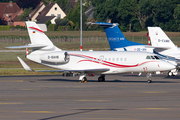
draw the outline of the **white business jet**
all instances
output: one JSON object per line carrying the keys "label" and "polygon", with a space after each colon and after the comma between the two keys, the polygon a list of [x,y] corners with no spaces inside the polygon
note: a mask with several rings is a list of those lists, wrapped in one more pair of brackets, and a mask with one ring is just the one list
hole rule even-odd
{"label": "white business jet", "polygon": [[[156,54],[143,52],[139,52],[119,51],[65,51],[58,48],[54,45],[44,33],[37,25],[35,22],[26,22],[27,27],[31,42],[31,44],[23,46],[17,46],[7,47],[10,48],[33,48],[33,51],[28,55],[26,55],[27,59],[43,65],[58,69],[60,69],[55,71],[64,72],[76,72],[80,73],[79,81],[83,82],[87,82],[86,74],[91,73],[96,73],[101,74],[99,78],[98,77],[98,81],[105,81],[105,74],[115,74],[131,72],[143,72],[147,73],[148,82],[150,83],[151,81],[151,72],[162,71],[167,71],[172,69],[176,67],[170,63],[164,61],[160,59],[159,58]],[[33,71],[22,59],[18,57],[19,60],[22,65],[25,69],[29,71]]]}
{"label": "white business jet", "polygon": [[[170,39],[163,31],[160,27],[148,27],[149,35],[151,42],[153,49],[154,47],[154,52],[162,56],[168,56],[172,58],[170,59],[175,58],[173,59],[177,62],[177,66],[180,66],[178,65],[180,61],[180,51],[178,47],[174,45],[174,44]],[[173,69],[175,70],[170,70],[172,71],[168,73],[169,75],[170,76],[177,75],[177,69]]]}

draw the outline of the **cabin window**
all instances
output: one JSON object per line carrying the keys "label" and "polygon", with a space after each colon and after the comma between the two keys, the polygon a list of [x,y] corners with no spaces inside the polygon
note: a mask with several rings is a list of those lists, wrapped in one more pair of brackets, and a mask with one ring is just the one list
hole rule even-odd
{"label": "cabin window", "polygon": [[115,61],[115,58],[113,58],[112,61]]}
{"label": "cabin window", "polygon": [[146,59],[151,59],[150,56],[147,56]]}
{"label": "cabin window", "polygon": [[119,61],[119,58],[116,58],[116,61]]}
{"label": "cabin window", "polygon": [[111,58],[109,58],[109,61],[111,61]]}
{"label": "cabin window", "polygon": [[124,58],[124,61],[127,61],[127,58]]}
{"label": "cabin window", "polygon": [[105,58],[105,61],[107,61],[107,58]]}
{"label": "cabin window", "polygon": [[123,58],[119,59],[122,61],[123,61]]}

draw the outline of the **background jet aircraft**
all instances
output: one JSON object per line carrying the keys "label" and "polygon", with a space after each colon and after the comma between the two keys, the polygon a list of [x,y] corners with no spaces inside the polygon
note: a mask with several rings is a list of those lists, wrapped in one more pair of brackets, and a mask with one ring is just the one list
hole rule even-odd
{"label": "background jet aircraft", "polygon": [[[174,45],[174,44],[171,40],[163,31],[160,27],[148,27],[149,35],[151,42],[153,48],[154,46],[154,52],[162,56],[163,54],[163,56],[167,56],[175,58],[176,61],[178,65],[176,66],[179,66],[180,62],[180,51],[178,47]],[[175,75],[177,74],[177,70],[174,72],[167,73],[169,74],[169,76]]]}
{"label": "background jet aircraft", "polygon": [[[79,79],[81,82],[87,81],[86,74],[91,73],[96,73],[101,74],[99,78],[98,77],[98,81],[105,81],[105,74],[114,74],[132,72],[143,72],[147,73],[148,82],[151,82],[150,75],[151,77],[151,72],[162,71],[166,71],[175,68],[175,66],[169,63],[162,60],[156,55],[152,53],[140,52],[130,52],[126,51],[126,52],[122,51],[116,52],[118,51],[64,51],[56,47],[49,39],[44,33],[37,25],[35,22],[26,22],[27,27],[31,42],[31,44],[24,46],[18,46],[8,47],[11,48],[33,48],[33,50],[29,55],[25,56],[30,60],[43,65],[58,69],[60,69],[56,71],[63,72],[67,71],[70,72],[77,72],[81,73]],[[22,59],[18,57],[19,60],[25,69],[29,71],[33,71]]]}
{"label": "background jet aircraft", "polygon": [[[158,52],[156,52],[155,53],[154,48],[158,47],[156,45],[152,46],[147,45],[139,43],[134,42],[127,40],[121,31],[118,26],[118,24],[114,23],[96,22],[98,23],[90,23],[92,24],[101,25],[105,30],[106,35],[110,46],[111,50],[120,51],[145,51],[158,54]],[[177,60],[172,57],[174,56],[169,57],[169,56],[170,55],[166,54],[165,55],[159,54],[162,58],[166,59],[167,61],[173,63],[171,64],[177,65]],[[177,69],[174,69],[168,72],[169,77],[170,76],[175,75],[177,75]],[[164,46],[161,50],[165,48]],[[160,48],[159,46],[158,48]],[[152,35],[151,36],[152,38]]]}
{"label": "background jet aircraft", "polygon": [[117,23],[110,23],[102,22],[98,22],[96,23],[90,23],[92,24],[101,25],[105,30],[106,35],[110,46],[111,50],[120,51],[140,51],[153,52],[153,48],[146,47],[149,46],[144,44],[134,42],[127,40],[119,28]]}

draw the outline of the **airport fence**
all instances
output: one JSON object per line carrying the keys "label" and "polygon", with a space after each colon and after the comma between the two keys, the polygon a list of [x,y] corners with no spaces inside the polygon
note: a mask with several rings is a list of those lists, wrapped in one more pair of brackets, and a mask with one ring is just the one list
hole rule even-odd
{"label": "airport fence", "polygon": [[[22,43],[26,44],[30,43],[30,40],[29,36],[4,36],[6,37],[0,36],[0,43]],[[51,39],[53,43],[56,42],[78,42],[80,41],[80,37],[78,36],[49,36],[49,39]],[[83,41],[84,42],[107,42],[107,37],[95,36],[84,36],[82,37]],[[148,38],[145,36],[127,36],[126,38],[131,41],[145,44],[148,44]],[[179,39],[180,41],[180,37],[170,37],[170,38],[173,42],[179,46],[180,44]]]}
{"label": "airport fence", "polygon": [[[10,36],[2,37],[1,35],[0,39],[0,43],[30,43],[30,38],[27,36]],[[80,38],[79,36],[49,36],[49,39],[53,40],[51,41],[54,42],[79,42]],[[84,42],[92,42],[107,41],[107,37],[91,36],[83,36],[82,38]],[[131,37],[126,37],[127,39],[131,41],[136,42],[147,44],[148,42],[148,38],[144,36],[136,37],[138,36],[129,36]]]}

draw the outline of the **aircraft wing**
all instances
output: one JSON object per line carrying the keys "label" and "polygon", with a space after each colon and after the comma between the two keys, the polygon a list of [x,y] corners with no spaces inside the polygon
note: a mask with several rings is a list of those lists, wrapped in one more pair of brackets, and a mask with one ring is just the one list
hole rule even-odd
{"label": "aircraft wing", "polygon": [[17,57],[24,69],[28,71],[41,72],[76,72],[91,73],[96,73],[109,71],[111,69],[106,68],[94,69],[90,69],[76,70],[39,70],[41,71],[38,70],[36,71],[32,69],[19,57]]}
{"label": "aircraft wing", "polygon": [[111,23],[101,22],[97,22],[95,23],[91,23],[89,24],[96,25],[101,25],[102,27],[111,26],[118,26],[118,23]]}
{"label": "aircraft wing", "polygon": [[46,47],[48,45],[38,44],[30,44],[28,45],[21,46],[17,46],[5,47],[7,48],[14,49],[27,48],[39,48]]}
{"label": "aircraft wing", "polygon": [[167,49],[171,49],[171,47],[156,47],[158,46],[154,47],[156,46],[150,46],[148,45],[144,47],[149,48],[163,49],[166,50]]}

